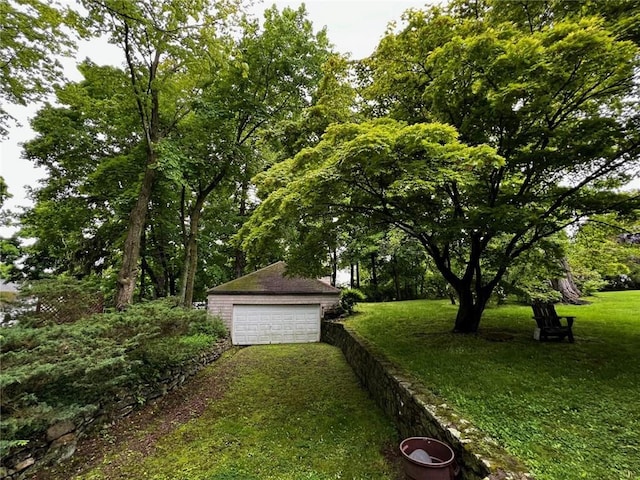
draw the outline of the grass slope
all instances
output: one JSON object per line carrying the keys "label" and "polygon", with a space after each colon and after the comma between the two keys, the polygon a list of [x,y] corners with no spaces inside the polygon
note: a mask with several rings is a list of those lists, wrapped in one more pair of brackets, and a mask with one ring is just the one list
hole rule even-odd
{"label": "grass slope", "polygon": [[[333,479],[389,479],[398,477],[397,463],[386,459],[384,453],[396,448],[396,431],[363,390],[338,349],[324,344],[306,344],[252,347],[239,350],[235,355],[227,355],[200,374],[214,380],[224,376],[226,380],[223,394],[212,395],[208,405],[198,415],[155,440],[153,447],[142,449],[132,447],[143,437],[154,436],[159,422],[148,423],[148,431],[132,432],[130,441],[111,450],[98,466],[75,477],[85,479],[187,479],[191,480],[272,479],[310,480]],[[187,403],[189,394],[184,392]]]}
{"label": "grass slope", "polygon": [[587,306],[558,306],[557,313],[577,316],[574,328],[576,343],[541,343],[532,339],[534,324],[530,307],[510,305],[487,309],[481,324],[481,333],[477,337],[451,334],[456,308],[445,301],[420,301],[359,305],[360,313],[347,323],[351,328],[374,344],[386,357],[417,376],[437,394],[458,409],[461,413],[523,460],[539,480],[616,479],[640,479],[640,308],[640,291],[601,293]]}

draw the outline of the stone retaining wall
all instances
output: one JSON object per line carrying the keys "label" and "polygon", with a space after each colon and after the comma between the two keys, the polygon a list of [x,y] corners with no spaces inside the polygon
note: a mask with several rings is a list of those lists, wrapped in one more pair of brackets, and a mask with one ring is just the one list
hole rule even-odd
{"label": "stone retaining wall", "polygon": [[128,415],[137,408],[164,395],[181,385],[190,377],[220,357],[231,345],[230,338],[217,343],[208,351],[195,358],[179,368],[169,370],[157,381],[143,386],[142,391],[136,394],[125,392],[108,404],[102,405],[93,412],[73,420],[59,422],[51,426],[39,436],[31,440],[24,448],[15,450],[0,461],[0,480],[17,480],[31,474],[41,466],[65,461],[73,455],[79,440],[93,429],[118,420]]}
{"label": "stone retaining wall", "polygon": [[375,352],[373,347],[341,323],[333,322],[322,322],[322,341],[340,348],[359,379],[385,413],[394,420],[401,438],[424,436],[438,439],[447,443],[453,448],[457,462],[461,469],[460,478],[466,480],[528,480],[532,478],[521,463],[506,452],[492,439],[484,435],[469,422],[455,414],[450,407],[413,379]]}

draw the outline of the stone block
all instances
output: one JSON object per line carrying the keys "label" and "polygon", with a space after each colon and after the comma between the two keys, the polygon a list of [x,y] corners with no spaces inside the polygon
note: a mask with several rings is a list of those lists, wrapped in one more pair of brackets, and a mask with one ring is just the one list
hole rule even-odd
{"label": "stone block", "polygon": [[67,445],[72,443],[76,443],[77,441],[76,435],[73,433],[68,433],[68,434],[61,436],[51,443],[51,448],[57,448],[61,446]]}
{"label": "stone block", "polygon": [[20,462],[15,465],[14,469],[16,472],[20,472],[31,466],[35,464],[35,460],[33,457],[29,457],[24,460]]}
{"label": "stone block", "polygon": [[51,426],[47,429],[46,435],[49,442],[53,441],[69,433],[75,431],[76,427],[74,423],[70,421],[63,421],[55,424]]}

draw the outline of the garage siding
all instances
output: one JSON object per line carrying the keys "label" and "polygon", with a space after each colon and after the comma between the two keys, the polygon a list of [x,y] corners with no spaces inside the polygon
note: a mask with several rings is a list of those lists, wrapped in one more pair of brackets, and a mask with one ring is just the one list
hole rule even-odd
{"label": "garage siding", "polygon": [[321,308],[321,319],[326,309],[336,304],[339,300],[339,295],[316,295],[312,294],[300,295],[251,295],[235,294],[223,295],[218,294],[216,295],[209,295],[207,308],[209,313],[215,316],[219,316],[230,332],[232,329],[233,305],[298,305],[319,304]]}

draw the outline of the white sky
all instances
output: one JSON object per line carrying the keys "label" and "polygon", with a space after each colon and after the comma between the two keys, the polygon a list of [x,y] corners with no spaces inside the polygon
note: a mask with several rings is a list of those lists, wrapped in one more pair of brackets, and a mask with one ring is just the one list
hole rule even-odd
{"label": "white sky", "polygon": [[[388,23],[392,21],[399,21],[403,12],[410,8],[421,8],[427,3],[437,3],[432,0],[411,1],[407,0],[306,0],[305,4],[310,18],[316,31],[327,26],[329,39],[338,51],[351,54],[354,59],[363,58],[371,54],[384,33]],[[41,104],[35,104],[27,107],[5,107],[9,112],[21,122],[22,126],[11,125],[8,139],[0,142],[0,173],[8,184],[9,192],[14,196],[5,203],[4,208],[14,210],[32,204],[26,197],[25,186],[34,186],[43,175],[42,171],[38,171],[31,163],[21,158],[21,143],[33,138],[34,133],[28,125],[28,121],[37,111]],[[88,57],[98,64],[120,64],[119,51],[113,45],[92,43],[80,45],[76,58],[65,60],[66,76],[71,80],[80,80],[81,77],[75,67],[76,62]],[[272,1],[268,0],[257,5],[252,10],[258,13],[275,2],[280,11],[287,6],[297,8],[303,1]],[[8,234],[2,229],[2,235]]]}

